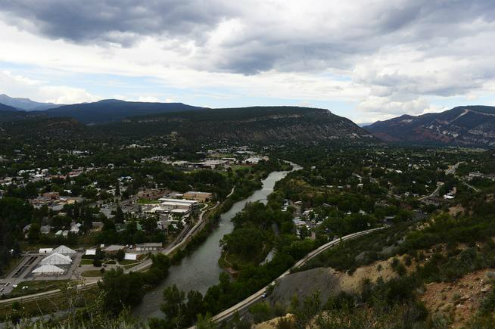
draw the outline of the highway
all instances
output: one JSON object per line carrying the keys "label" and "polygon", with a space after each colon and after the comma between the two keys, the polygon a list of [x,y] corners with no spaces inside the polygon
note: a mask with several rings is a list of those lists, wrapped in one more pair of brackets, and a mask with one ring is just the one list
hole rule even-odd
{"label": "highway", "polygon": [[[236,312],[240,313],[246,310],[252,304],[262,299],[270,286],[276,283],[276,281],[281,279],[290,274],[292,270],[300,267],[310,260],[312,259],[326,250],[338,244],[342,241],[351,240],[378,230],[384,229],[386,227],[379,227],[381,228],[376,228],[358,232],[347,235],[339,239],[334,240],[323,245],[308,254],[288,270],[282,274],[268,285],[264,287],[252,295],[242,301],[231,307],[214,316],[211,320],[215,322],[222,322],[232,317]],[[190,329],[196,328],[194,325]]]}

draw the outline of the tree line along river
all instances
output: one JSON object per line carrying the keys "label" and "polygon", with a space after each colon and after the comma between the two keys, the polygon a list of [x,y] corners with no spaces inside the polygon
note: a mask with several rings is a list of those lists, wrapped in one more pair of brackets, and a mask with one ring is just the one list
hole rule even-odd
{"label": "tree line along river", "polygon": [[[290,171],[276,171],[271,173],[262,182],[262,188],[256,191],[249,197],[235,203],[230,210],[221,215],[218,226],[201,246],[197,249],[193,251],[191,255],[183,259],[180,264],[170,267],[168,277],[157,287],[146,293],[141,304],[134,311],[134,315],[144,318],[155,317],[162,318],[163,314],[160,310],[160,306],[163,301],[163,290],[168,286],[175,285],[181,290],[187,292],[191,290],[195,290],[205,294],[209,287],[219,283],[219,274],[223,271],[218,264],[221,253],[220,242],[223,236],[232,232],[234,225],[231,220],[238,213],[243,210],[247,203],[259,201],[266,204],[268,195],[273,192],[275,184],[287,175]],[[302,169],[298,165],[291,163],[293,167],[292,171]]]}

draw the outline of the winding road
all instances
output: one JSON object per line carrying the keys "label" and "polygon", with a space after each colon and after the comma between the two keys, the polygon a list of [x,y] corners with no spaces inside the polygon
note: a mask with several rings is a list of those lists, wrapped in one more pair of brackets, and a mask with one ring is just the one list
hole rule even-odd
{"label": "winding road", "polygon": [[[211,320],[214,322],[220,322],[230,319],[236,312],[240,313],[246,310],[252,304],[264,298],[270,286],[276,283],[276,281],[281,279],[290,274],[292,270],[300,267],[312,259],[328,249],[338,244],[343,241],[354,239],[385,228],[384,226],[379,228],[376,228],[358,232],[347,235],[339,239],[336,239],[321,246],[308,254],[289,269],[272,282],[244,300],[229,308],[214,316]],[[189,328],[191,329],[195,329],[196,325]]]}

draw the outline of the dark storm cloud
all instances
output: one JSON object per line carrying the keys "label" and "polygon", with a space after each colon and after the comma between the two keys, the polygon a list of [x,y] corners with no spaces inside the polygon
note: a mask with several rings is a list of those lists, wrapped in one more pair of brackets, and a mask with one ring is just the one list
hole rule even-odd
{"label": "dark storm cloud", "polygon": [[34,32],[53,38],[60,38],[79,43],[93,43],[110,42],[125,45],[129,45],[143,36],[164,34],[172,36],[181,36],[188,35],[193,38],[198,38],[204,31],[209,29],[221,19],[228,7],[210,5],[205,1],[193,1],[171,0],[163,1],[125,0],[18,0],[13,1],[3,1],[0,10],[5,13],[4,19],[15,25],[23,24],[20,18],[30,21],[34,27]]}
{"label": "dark storm cloud", "polygon": [[[251,74],[269,70],[288,71],[313,71],[329,69],[351,69],[365,56],[369,56],[388,46],[405,45],[429,52],[438,51],[438,43],[448,43],[473,32],[469,23],[479,20],[491,22],[494,8],[492,0],[458,1],[362,1],[351,2],[349,11],[341,10],[342,3],[327,1],[307,3],[307,9],[316,8],[308,14],[288,14],[284,11],[291,6],[292,2],[280,2],[272,11],[264,12],[273,3],[251,1],[239,2],[237,7],[233,1],[177,0],[158,1],[130,0],[17,0],[13,1],[1,1],[0,11],[8,23],[51,38],[61,38],[75,43],[96,44],[114,43],[129,47],[144,37],[172,38],[185,42],[192,41],[198,48],[198,60],[191,66],[199,69]],[[244,28],[234,39],[211,47],[207,42],[220,23],[230,20],[238,20]]]}

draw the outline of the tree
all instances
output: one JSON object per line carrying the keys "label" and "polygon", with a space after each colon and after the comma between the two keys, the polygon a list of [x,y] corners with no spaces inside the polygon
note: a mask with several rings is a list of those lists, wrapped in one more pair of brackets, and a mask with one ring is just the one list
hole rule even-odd
{"label": "tree", "polygon": [[185,305],[185,293],[179,290],[175,284],[166,288],[163,292],[164,302],[161,306],[161,310],[166,316],[169,321],[175,326],[180,327],[184,321]]}
{"label": "tree", "polygon": [[40,236],[40,224],[38,223],[32,223],[29,229],[28,234],[28,239],[30,243],[33,243],[39,240]]}
{"label": "tree", "polygon": [[187,301],[185,315],[185,321],[188,325],[193,323],[198,315],[203,313],[204,311],[203,297],[201,293],[197,291],[191,290],[187,295]]}
{"label": "tree", "polygon": [[118,205],[116,211],[114,218],[114,222],[117,223],[123,223],[124,221],[124,214],[120,205]]}
{"label": "tree", "polygon": [[210,314],[206,314],[206,316],[198,315],[196,326],[197,329],[216,329],[217,327],[215,323],[211,320],[211,316]]}
{"label": "tree", "polygon": [[125,253],[123,249],[119,249],[121,250],[118,250],[116,254],[116,258],[119,262],[123,260],[124,260],[125,256]]}
{"label": "tree", "polygon": [[119,314],[124,308],[137,306],[141,301],[145,291],[142,289],[143,283],[140,273],[133,273],[125,274],[121,268],[108,270],[103,277],[103,280],[99,284],[100,288],[104,291],[104,305],[106,310],[115,315]]}
{"label": "tree", "polygon": [[142,226],[144,230],[148,233],[152,233],[156,230],[157,226],[157,220],[153,217],[147,217],[141,221]]}
{"label": "tree", "polygon": [[117,196],[117,197],[121,195],[120,187],[120,183],[117,179],[115,190],[115,196]]}

